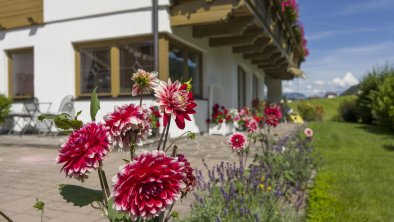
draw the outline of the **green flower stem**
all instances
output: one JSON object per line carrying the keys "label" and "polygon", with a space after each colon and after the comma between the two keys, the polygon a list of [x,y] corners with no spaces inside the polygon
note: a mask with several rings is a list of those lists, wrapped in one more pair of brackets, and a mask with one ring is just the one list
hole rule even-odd
{"label": "green flower stem", "polygon": [[43,222],[44,210],[45,209],[42,209],[41,214],[41,222]]}
{"label": "green flower stem", "polygon": [[179,136],[173,141],[171,143],[165,150],[165,152],[167,152],[173,144],[186,134],[189,133],[193,133],[190,131],[188,131],[184,133]]}
{"label": "green flower stem", "polygon": [[176,157],[178,152],[177,153],[178,149],[178,148],[175,144],[172,152],[172,156],[171,154],[172,157]]}
{"label": "green flower stem", "polygon": [[106,208],[108,204],[107,199],[108,201],[107,191],[105,187],[102,173],[102,167],[101,162],[98,170],[98,173],[100,181],[100,185],[102,190],[103,196],[103,202],[105,206]]}
{"label": "green flower stem", "polygon": [[164,140],[163,149],[162,147],[163,151],[165,151],[165,147],[168,139],[168,135],[171,121],[171,118],[168,122],[166,133]]}
{"label": "green flower stem", "polygon": [[164,222],[168,222],[170,220],[171,216],[171,212],[175,204],[175,201],[171,206],[168,212],[167,213],[166,217],[165,218]]}
{"label": "green flower stem", "polygon": [[111,195],[110,189],[108,183],[105,172],[102,168],[101,170],[101,174],[103,179],[104,185],[105,191],[106,189],[107,199],[108,197],[108,200]]}
{"label": "green flower stem", "polygon": [[12,220],[0,210],[0,215],[8,221],[6,222],[13,222],[13,220]]}
{"label": "green flower stem", "polygon": [[[160,138],[157,149],[159,152],[161,145],[161,144],[163,140],[164,135],[167,129],[168,125],[165,127],[164,128]],[[163,114],[166,115],[168,114]]]}
{"label": "green flower stem", "polygon": [[142,91],[141,89],[140,98],[140,107],[142,107],[142,102],[143,98]]}
{"label": "green flower stem", "polygon": [[138,134],[138,132],[134,131],[133,130],[130,134],[130,155],[131,159],[129,160],[133,160],[133,159],[135,155],[136,142]]}

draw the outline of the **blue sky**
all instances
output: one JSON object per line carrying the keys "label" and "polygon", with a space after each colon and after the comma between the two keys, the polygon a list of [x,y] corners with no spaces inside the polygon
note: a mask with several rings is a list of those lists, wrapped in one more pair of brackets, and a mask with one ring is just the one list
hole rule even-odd
{"label": "blue sky", "polygon": [[300,8],[301,20],[304,24],[310,53],[301,67],[309,77],[306,81],[301,79],[283,83],[284,91],[298,91],[309,95],[322,94],[326,91],[341,91],[356,83],[370,70],[374,67],[388,63],[394,63],[394,0],[297,0]]}

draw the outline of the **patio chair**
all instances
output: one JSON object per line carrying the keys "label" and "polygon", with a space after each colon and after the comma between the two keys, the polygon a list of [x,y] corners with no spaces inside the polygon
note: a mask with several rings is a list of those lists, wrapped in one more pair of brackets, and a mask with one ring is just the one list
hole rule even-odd
{"label": "patio chair", "polygon": [[27,131],[31,126],[34,130],[36,126],[36,122],[35,120],[38,115],[40,115],[39,104],[37,97],[33,97],[23,102],[23,107],[21,112],[19,113],[10,113],[9,118],[13,119],[12,120],[12,124],[9,131],[8,130],[8,134],[15,132],[15,128],[16,126],[21,129],[20,135],[22,135],[27,132]]}
{"label": "patio chair", "polygon": [[[64,97],[61,102],[58,109],[57,113],[49,113],[51,112],[43,113],[41,114],[49,116],[53,116],[64,113],[69,115],[74,118],[75,114],[74,102],[75,98],[73,96],[69,95],[65,97]],[[46,119],[38,123],[38,131],[39,135],[45,135],[48,133],[52,133],[55,137],[59,132],[54,126],[52,121]]]}

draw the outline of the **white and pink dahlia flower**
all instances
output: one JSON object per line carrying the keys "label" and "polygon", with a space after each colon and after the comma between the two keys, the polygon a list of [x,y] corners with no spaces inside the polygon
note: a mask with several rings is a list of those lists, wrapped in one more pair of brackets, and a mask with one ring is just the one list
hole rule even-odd
{"label": "white and pink dahlia flower", "polygon": [[247,123],[247,127],[248,133],[252,133],[257,131],[258,127],[258,123],[255,119],[251,118],[252,119],[249,119]]}
{"label": "white and pink dahlia flower", "polygon": [[244,134],[240,133],[235,133],[229,137],[228,145],[235,151],[239,152],[244,150],[248,145],[248,142],[247,138]]}
{"label": "white and pink dahlia flower", "polygon": [[174,202],[181,197],[181,192],[186,186],[184,181],[186,177],[185,168],[185,163],[175,158],[167,156],[163,151],[156,151],[148,152],[146,151],[135,158],[129,163],[121,167],[117,175],[113,176],[114,188],[114,202],[113,209],[124,212],[129,214],[130,218],[134,221],[140,218],[147,220],[159,215],[161,212],[166,210]]}
{"label": "white and pink dahlia flower", "polygon": [[193,173],[193,168],[192,168],[190,163],[189,162],[182,153],[177,155],[179,163],[180,162],[183,162],[185,165],[184,172],[186,173],[186,177],[184,178],[185,188],[181,190],[182,194],[183,197],[187,195],[189,193],[193,191],[196,184],[196,178],[194,174]]}
{"label": "white and pink dahlia flower", "polygon": [[310,128],[306,128],[304,131],[305,136],[308,138],[312,138],[314,133],[312,129]]}
{"label": "white and pink dahlia flower", "polygon": [[104,125],[92,122],[84,125],[79,129],[74,131],[68,138],[67,142],[62,145],[59,156],[56,158],[56,162],[60,164],[64,164],[61,170],[65,172],[67,177],[73,177],[83,182],[89,175],[92,170],[96,169],[100,166],[101,162],[106,156],[110,149],[108,137],[108,133]]}
{"label": "white and pink dahlia flower", "polygon": [[167,83],[162,81],[160,81],[158,85],[155,89],[155,97],[157,98],[156,103],[158,104],[160,111],[164,112],[163,119],[163,126],[167,126],[170,117],[174,118],[178,128],[183,129],[185,128],[185,119],[191,121],[189,114],[194,114],[196,113],[194,109],[197,106],[194,100],[193,94],[187,90],[187,84],[182,84],[178,81],[172,83],[170,78]]}
{"label": "white and pink dahlia flower", "polygon": [[132,104],[124,105],[120,107],[115,107],[114,112],[108,114],[104,117],[105,125],[109,131],[110,141],[113,146],[118,146],[125,151],[128,151],[130,148],[130,140],[133,133],[136,134],[136,141],[137,145],[142,146],[142,141],[147,139],[147,137],[151,135],[152,129],[151,131],[150,118],[151,110]]}
{"label": "white and pink dahlia flower", "polygon": [[150,93],[157,84],[158,82],[157,76],[158,76],[157,72],[148,72],[142,69],[138,69],[136,73],[134,73],[131,79],[134,83],[132,89],[132,96],[136,96],[145,93]]}

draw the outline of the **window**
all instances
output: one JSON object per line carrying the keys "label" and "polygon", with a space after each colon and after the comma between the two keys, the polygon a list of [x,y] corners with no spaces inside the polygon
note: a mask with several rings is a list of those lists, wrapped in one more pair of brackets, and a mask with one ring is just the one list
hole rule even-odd
{"label": "window", "polygon": [[109,96],[116,97],[122,95],[131,95],[131,90],[133,83],[131,79],[133,73],[142,68],[148,71],[154,71],[154,62],[153,43],[150,37],[140,37],[138,38],[106,41],[76,44],[76,77],[77,83],[76,92],[77,96],[89,96],[95,87],[100,86],[97,90],[98,94],[102,96]]}
{"label": "window", "polygon": [[171,42],[169,46],[169,76],[172,81],[178,80],[179,81],[186,81],[192,78],[192,91],[195,97],[202,97],[202,77],[201,66],[202,54],[198,51],[176,42]]}
{"label": "window", "polygon": [[111,93],[111,75],[110,52],[110,47],[102,47],[100,48],[84,48],[80,50],[81,62],[80,75],[80,79],[81,85],[80,92],[83,94],[88,94],[93,91],[96,86],[100,86],[97,90],[98,93]]}
{"label": "window", "polygon": [[238,67],[238,108],[240,109],[246,106],[246,95],[245,91],[246,85],[246,74],[244,70],[239,66]]}
{"label": "window", "polygon": [[133,85],[133,81],[131,79],[131,75],[141,68],[149,72],[154,71],[154,51],[153,44],[150,40],[145,42],[137,43],[121,45],[120,48],[120,93],[129,93],[132,85]]}
{"label": "window", "polygon": [[253,98],[251,99],[258,99],[259,97],[258,92],[259,94],[259,86],[258,79],[255,74],[254,76],[253,74]]}
{"label": "window", "polygon": [[[131,95],[131,90],[133,83],[131,79],[133,73],[142,68],[149,72],[156,71],[154,65],[154,49],[152,36],[145,36],[125,39],[106,40],[97,42],[79,43],[74,44],[75,49],[76,75],[76,93],[77,97],[89,96],[93,89],[98,86],[98,95],[117,97],[123,95]],[[189,47],[174,40],[170,41],[168,36],[164,35],[160,35],[159,45],[160,49],[160,61],[159,59],[160,70],[159,77],[166,81],[169,76],[173,81],[177,80],[182,81],[193,79],[192,84],[192,90],[195,97],[202,97],[202,74],[201,69],[202,55],[199,51]]]}
{"label": "window", "polygon": [[29,98],[34,96],[34,55],[32,47],[27,49],[23,49],[7,51],[8,58],[9,74],[9,94],[11,97],[16,99],[21,98]]}

